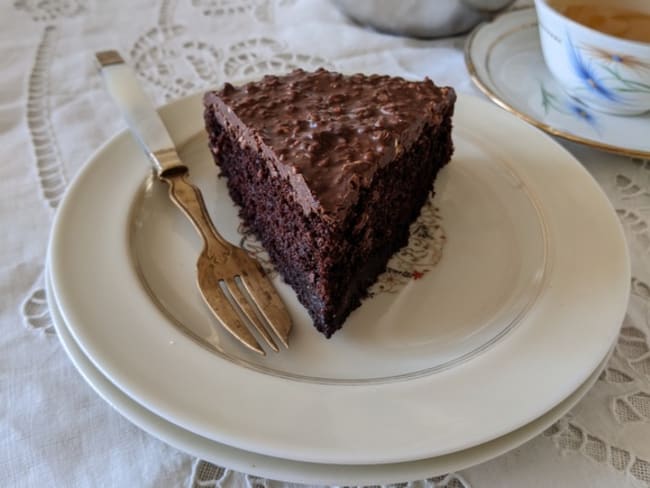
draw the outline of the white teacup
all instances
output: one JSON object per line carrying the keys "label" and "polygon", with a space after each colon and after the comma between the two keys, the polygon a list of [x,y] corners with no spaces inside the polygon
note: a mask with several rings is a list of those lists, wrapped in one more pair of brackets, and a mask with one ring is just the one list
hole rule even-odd
{"label": "white teacup", "polygon": [[[650,43],[619,38],[582,25],[563,15],[549,4],[548,0],[535,0],[539,24],[541,45],[545,61],[550,71],[571,97],[596,110],[619,115],[634,115],[650,111]],[[564,5],[588,3],[595,6],[610,6],[614,5],[650,15],[650,1],[643,0],[562,0]]]}

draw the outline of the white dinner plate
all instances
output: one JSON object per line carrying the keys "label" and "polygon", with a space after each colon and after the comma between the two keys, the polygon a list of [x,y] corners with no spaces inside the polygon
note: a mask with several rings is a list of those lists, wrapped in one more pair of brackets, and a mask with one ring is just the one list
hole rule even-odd
{"label": "white dinner plate", "polygon": [[617,116],[594,111],[576,102],[568,96],[547,68],[541,50],[536,12],[533,7],[502,14],[495,19],[476,28],[468,38],[465,49],[466,65],[475,84],[494,102],[528,122],[552,134],[577,143],[619,154],[646,158],[650,158],[650,113],[637,116]]}
{"label": "white dinner plate", "polygon": [[[187,430],[223,444],[279,458],[331,464],[378,464],[427,459],[478,445],[509,433],[541,416],[574,392],[603,360],[618,331],[626,309],[630,274],[626,245],[616,214],[593,179],[569,153],[542,133],[489,103],[460,95],[454,120],[455,156],[436,181],[436,197],[447,239],[440,262],[419,280],[411,280],[393,293],[378,293],[352,314],[343,329],[328,341],[316,332],[292,291],[276,277],[276,285],[289,306],[295,323],[290,350],[261,358],[242,349],[214,323],[194,285],[194,264],[201,245],[190,224],[164,196],[165,188],[149,179],[149,163],[129,134],[120,133],[97,152],[72,183],[59,208],[52,233],[49,255],[54,294],[71,332],[92,363],[121,390],[153,413]],[[203,139],[200,96],[192,97],[170,104],[160,111],[203,193],[216,226],[230,241],[239,242],[237,213],[217,175]]]}
{"label": "white dinner plate", "polygon": [[81,350],[69,332],[52,294],[49,271],[46,271],[46,286],[49,309],[59,338],[67,354],[79,372],[101,397],[127,419],[142,429],[169,444],[209,462],[255,476],[294,483],[335,485],[340,486],[382,485],[422,479],[464,469],[489,460],[517,447],[542,432],[565,414],[584,396],[597,380],[607,363],[609,355],[582,385],[566,399],[538,419],[504,436],[472,448],[443,456],[415,461],[380,465],[338,465],[300,462],[260,455],[221,444],[183,429],[157,416],[128,397],[99,372]]}

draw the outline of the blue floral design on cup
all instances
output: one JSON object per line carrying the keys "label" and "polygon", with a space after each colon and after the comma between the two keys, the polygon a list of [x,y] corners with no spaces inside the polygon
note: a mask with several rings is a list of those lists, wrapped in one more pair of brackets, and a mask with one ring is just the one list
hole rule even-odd
{"label": "blue floral design on cup", "polygon": [[590,63],[585,60],[580,50],[576,48],[568,34],[567,35],[566,42],[569,60],[576,74],[583,83],[585,87],[594,93],[608,100],[615,102],[621,101],[620,97],[600,79]]}
{"label": "blue floral design on cup", "polygon": [[[534,0],[538,18],[541,47],[545,62],[551,73],[569,97],[585,107],[610,114],[645,116],[650,112],[650,43],[640,42],[613,36],[581,24],[567,17],[548,0]],[[650,4],[645,1],[639,3],[644,11],[650,12]],[[586,117],[577,106],[571,113],[580,117]]]}

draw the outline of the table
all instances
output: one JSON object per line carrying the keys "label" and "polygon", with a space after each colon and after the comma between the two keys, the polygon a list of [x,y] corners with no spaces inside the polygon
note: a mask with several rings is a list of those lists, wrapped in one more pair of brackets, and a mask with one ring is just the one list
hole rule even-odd
{"label": "table", "polygon": [[[89,0],[10,0],[0,4],[0,130],[2,162],[0,169],[1,218],[0,250],[0,486],[285,486],[279,482],[264,480],[211,465],[168,446],[130,424],[98,397],[74,369],[54,334],[44,295],[43,269],[49,230],[67,184],[94,150],[124,124],[103,89],[92,57],[95,50],[118,48],[132,65],[158,104],[232,79],[301,67],[311,69],[322,66],[346,72],[363,71],[432,78],[438,83],[454,85],[459,92],[476,93],[463,63],[463,37],[436,41],[421,41],[379,34],[353,25],[325,0],[148,0],[104,2]],[[576,487],[649,486],[650,477],[650,161],[628,159],[565,143],[598,181],[621,217],[632,256],[633,281],[629,309],[612,360],[596,385],[573,411],[537,438],[495,460],[460,472],[411,483],[415,486],[466,488],[567,486]]]}

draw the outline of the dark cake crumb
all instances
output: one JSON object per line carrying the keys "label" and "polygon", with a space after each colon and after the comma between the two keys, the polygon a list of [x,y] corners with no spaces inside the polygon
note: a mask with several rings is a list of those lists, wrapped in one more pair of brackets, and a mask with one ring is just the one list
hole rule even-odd
{"label": "dark cake crumb", "polygon": [[418,83],[381,75],[360,75],[346,76],[321,69],[313,73],[297,70],[285,76],[266,76],[260,81],[237,87],[227,84],[218,92],[207,92],[204,98],[206,128],[210,137],[210,148],[227,181],[231,197],[239,206],[242,219],[260,239],[276,267],[310,313],[316,328],[329,338],[340,327],[385,267],[391,255],[407,243],[409,226],[417,217],[432,188],[437,171],[448,162],[452,154],[451,121],[456,96],[453,89],[436,87],[429,79]]}

